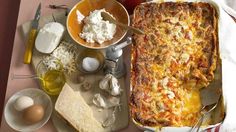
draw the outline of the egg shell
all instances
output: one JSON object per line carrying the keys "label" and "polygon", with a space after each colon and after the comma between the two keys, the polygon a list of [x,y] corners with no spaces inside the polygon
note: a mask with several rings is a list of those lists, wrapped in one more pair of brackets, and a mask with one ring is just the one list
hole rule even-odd
{"label": "egg shell", "polygon": [[15,109],[19,111],[22,111],[27,108],[33,105],[34,103],[33,99],[27,96],[21,96],[17,98],[14,104]]}
{"label": "egg shell", "polygon": [[24,110],[23,114],[23,118],[27,123],[32,124],[36,123],[42,120],[44,116],[45,112],[44,113],[44,109],[42,105],[36,104],[38,105],[33,105],[30,107]]}

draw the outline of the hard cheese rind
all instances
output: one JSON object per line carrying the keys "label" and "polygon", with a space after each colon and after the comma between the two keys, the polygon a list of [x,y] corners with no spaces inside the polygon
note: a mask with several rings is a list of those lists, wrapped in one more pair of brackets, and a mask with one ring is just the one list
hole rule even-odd
{"label": "hard cheese rind", "polygon": [[81,132],[100,132],[104,131],[104,130],[100,123],[93,117],[93,113],[91,109],[86,103],[83,98],[80,94],[79,92],[75,92],[68,84],[65,84],[56,102],[55,106],[55,110],[65,119],[77,130]]}

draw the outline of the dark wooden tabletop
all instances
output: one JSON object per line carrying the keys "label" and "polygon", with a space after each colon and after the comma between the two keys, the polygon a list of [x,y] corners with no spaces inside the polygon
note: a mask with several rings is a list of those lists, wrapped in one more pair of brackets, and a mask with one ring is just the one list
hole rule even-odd
{"label": "dark wooden tabletop", "polygon": [[14,40],[15,33],[18,15],[20,3],[20,0],[0,0],[0,17],[1,15],[0,24],[0,119],[2,119],[2,115],[3,111],[5,96],[7,86],[9,70],[10,66],[12,51]]}

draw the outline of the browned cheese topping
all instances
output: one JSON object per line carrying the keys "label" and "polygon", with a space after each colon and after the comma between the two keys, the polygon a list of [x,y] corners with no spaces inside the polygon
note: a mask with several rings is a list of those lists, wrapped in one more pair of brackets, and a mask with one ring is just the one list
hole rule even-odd
{"label": "browned cheese topping", "polygon": [[138,6],[134,11],[133,26],[142,29],[147,34],[143,35],[134,35],[135,42],[132,47],[131,64],[131,84],[132,90],[130,98],[131,114],[135,121],[143,125],[156,127],[173,126],[179,127],[184,126],[193,126],[200,116],[198,113],[201,106],[201,103],[199,95],[199,89],[206,87],[214,78],[214,71],[216,68],[216,63],[218,56],[218,51],[217,47],[218,43],[218,30],[217,21],[218,23],[217,13],[214,7],[207,3],[200,2],[196,3],[186,2],[167,2],[165,3],[145,3]]}

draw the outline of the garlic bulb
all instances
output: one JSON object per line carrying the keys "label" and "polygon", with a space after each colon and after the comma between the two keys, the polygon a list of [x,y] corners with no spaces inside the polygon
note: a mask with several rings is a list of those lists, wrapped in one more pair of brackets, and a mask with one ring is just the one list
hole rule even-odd
{"label": "garlic bulb", "polygon": [[99,86],[101,89],[106,91],[112,95],[115,96],[119,95],[121,92],[120,86],[118,81],[117,78],[115,78],[112,74],[108,74],[104,77],[105,78],[101,80],[99,84]]}

